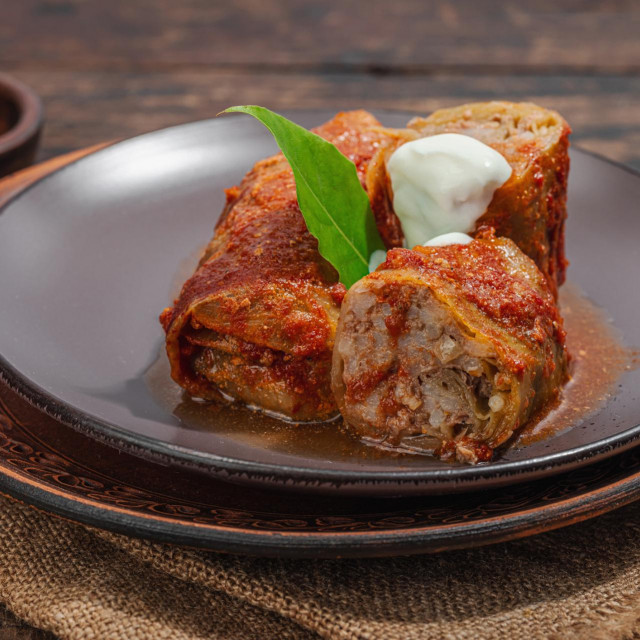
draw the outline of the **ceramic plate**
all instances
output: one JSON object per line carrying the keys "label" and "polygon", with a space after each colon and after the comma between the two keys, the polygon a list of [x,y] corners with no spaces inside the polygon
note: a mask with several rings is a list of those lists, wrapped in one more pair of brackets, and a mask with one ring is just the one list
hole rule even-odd
{"label": "ceramic plate", "polygon": [[[148,460],[200,471],[238,483],[377,496],[485,489],[564,472],[632,447],[640,436],[640,371],[624,371],[603,407],[596,404],[562,432],[524,447],[511,447],[492,464],[474,467],[455,466],[419,456],[355,455],[345,436],[338,436],[325,424],[326,436],[310,440],[304,426],[279,425],[257,415],[245,420],[240,411],[218,411],[186,400],[169,378],[158,314],[172,299],[197,262],[199,250],[207,243],[224,199],[223,188],[238,182],[255,161],[275,151],[271,137],[250,117],[232,116],[163,130],[118,143],[78,161],[37,182],[6,205],[0,216],[0,371],[6,382],[37,407],[86,435]],[[576,149],[572,151],[567,242],[572,284],[608,313],[626,345],[640,344],[640,301],[637,295],[640,179],[630,171]],[[334,115],[326,111],[287,114],[307,127],[320,123]],[[378,114],[385,125],[399,126],[407,122],[408,114]],[[595,367],[592,376],[604,375]]]}

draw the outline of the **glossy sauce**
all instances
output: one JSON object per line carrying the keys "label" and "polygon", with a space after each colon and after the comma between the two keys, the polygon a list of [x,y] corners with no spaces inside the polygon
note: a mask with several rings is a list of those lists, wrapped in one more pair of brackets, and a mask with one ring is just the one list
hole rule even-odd
{"label": "glossy sauce", "polygon": [[[145,376],[147,385],[157,402],[181,421],[183,428],[212,432],[257,447],[318,459],[347,460],[356,457],[363,460],[402,459],[403,466],[418,467],[441,462],[431,458],[429,448],[395,449],[377,447],[374,443],[359,441],[347,432],[340,418],[324,423],[292,423],[220,398],[220,402],[205,402],[191,398],[170,379],[168,360],[163,348],[157,361],[150,367]],[[571,355],[571,379],[564,388],[556,405],[529,421],[509,443],[507,447],[520,448],[557,435],[583,422],[612,396],[617,381],[624,371],[632,367],[632,353],[622,345],[617,332],[601,310],[580,293],[577,287],[569,284],[563,287],[560,297],[561,312],[565,320],[568,348]]]}
{"label": "glossy sauce", "polygon": [[622,345],[618,333],[607,319],[605,313],[581,294],[575,285],[567,284],[560,291],[560,308],[565,321],[567,348],[571,358],[570,367],[571,378],[565,385],[559,400],[554,407],[546,409],[541,415],[534,416],[518,433],[511,446],[523,447],[560,433],[582,421],[605,404],[614,391],[615,384],[623,372],[632,366],[632,352]]}

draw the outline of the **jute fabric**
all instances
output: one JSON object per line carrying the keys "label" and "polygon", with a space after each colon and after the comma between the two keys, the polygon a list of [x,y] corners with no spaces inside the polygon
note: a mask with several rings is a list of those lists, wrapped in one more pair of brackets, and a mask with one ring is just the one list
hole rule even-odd
{"label": "jute fabric", "polygon": [[0,498],[0,599],[19,617],[66,640],[104,638],[117,640],[198,639],[367,639],[534,640],[540,638],[566,638],[614,639],[633,638],[640,628],[640,501],[596,519],[530,538],[480,548],[429,555],[381,559],[331,560],[262,559],[199,551],[117,535],[62,520],[8,498]]}

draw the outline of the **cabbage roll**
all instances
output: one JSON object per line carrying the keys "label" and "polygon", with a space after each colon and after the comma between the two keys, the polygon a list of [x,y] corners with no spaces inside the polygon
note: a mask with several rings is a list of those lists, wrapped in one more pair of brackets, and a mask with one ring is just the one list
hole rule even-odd
{"label": "cabbage roll", "polygon": [[[282,153],[258,162],[239,185],[226,190],[227,202],[212,239],[195,273],[184,285],[173,307],[166,308],[160,318],[166,332],[166,345],[173,379],[192,396],[207,399],[220,398],[220,392],[249,404],[298,420],[324,420],[338,412],[330,387],[331,357],[340,304],[345,291],[334,268],[319,255],[316,240],[308,231],[298,205],[293,173]],[[368,191],[379,179],[385,146],[397,143],[403,133],[382,128],[379,122],[368,112],[356,111],[341,113],[314,131],[337,146],[355,165],[363,187]],[[387,247],[400,246],[403,239],[400,223],[381,193],[370,194],[378,228]]]}
{"label": "cabbage roll", "polygon": [[556,398],[568,372],[563,324],[545,276],[512,240],[486,233],[468,244],[391,250],[381,267],[352,286],[343,301],[333,354],[332,385],[342,416],[354,432],[386,446],[418,446],[441,457],[472,463],[490,460],[494,449],[503,443],[539,409]]}

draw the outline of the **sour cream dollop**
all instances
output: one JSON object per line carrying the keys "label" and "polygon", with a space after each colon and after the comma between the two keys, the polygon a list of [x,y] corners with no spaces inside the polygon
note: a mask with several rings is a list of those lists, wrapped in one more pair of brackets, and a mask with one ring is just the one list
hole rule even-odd
{"label": "sour cream dollop", "polygon": [[369,271],[370,273],[376,270],[379,265],[385,262],[387,254],[387,250],[376,250],[370,255],[369,266]]}
{"label": "sour cream dollop", "polygon": [[472,242],[473,238],[465,233],[457,232],[452,232],[440,235],[425,242],[423,246],[430,247],[440,247],[458,244],[464,245]]}
{"label": "sour cream dollop", "polygon": [[427,243],[435,237],[454,232],[464,233],[472,231],[478,218],[486,211],[496,189],[503,185],[510,177],[512,170],[509,164],[501,154],[475,138],[459,134],[441,134],[411,141],[399,147],[391,156],[387,165],[393,191],[393,205],[402,225],[406,246],[410,248]]}

